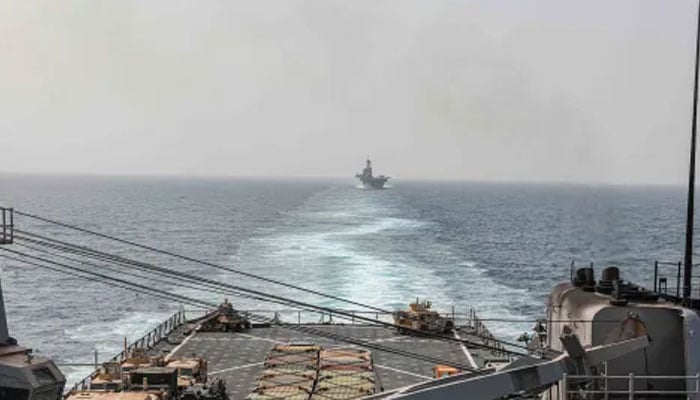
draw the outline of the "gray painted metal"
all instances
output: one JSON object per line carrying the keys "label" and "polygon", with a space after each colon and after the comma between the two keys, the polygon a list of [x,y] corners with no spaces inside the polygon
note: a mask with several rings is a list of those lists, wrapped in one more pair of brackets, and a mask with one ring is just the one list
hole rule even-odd
{"label": "gray painted metal", "polygon": [[[467,377],[463,380],[444,381],[440,380],[410,387],[400,390],[385,398],[390,399],[415,400],[441,400],[464,399],[467,395],[471,399],[494,399],[509,395],[540,390],[558,382],[563,378],[565,373],[576,373],[580,360],[588,367],[610,360],[646,347],[650,341],[646,336],[613,344],[587,349],[578,357],[564,353],[553,360],[547,361],[543,360],[540,364],[496,372],[485,376]],[[575,336],[561,338],[563,343],[575,354],[581,347]]]}
{"label": "gray painted metal", "polygon": [[5,309],[1,281],[0,282],[0,345],[7,345],[11,344],[10,339]]}
{"label": "gray painted metal", "polygon": [[[7,389],[21,389],[25,390],[31,394],[40,393],[51,393],[55,395],[54,399],[60,398],[66,381],[64,376],[52,361],[44,358],[32,357],[28,354],[28,350],[17,346],[10,346],[1,350],[7,353],[0,355],[0,391]],[[43,397],[47,399],[51,397]],[[31,396],[28,398],[35,398]]]}

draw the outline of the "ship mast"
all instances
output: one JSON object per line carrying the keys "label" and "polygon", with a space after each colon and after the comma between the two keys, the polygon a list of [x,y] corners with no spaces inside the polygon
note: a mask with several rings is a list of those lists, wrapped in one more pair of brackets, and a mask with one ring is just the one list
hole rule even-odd
{"label": "ship mast", "polygon": [[[0,246],[5,245],[9,245],[13,243],[14,235],[14,229],[13,210],[9,208],[0,207]],[[9,335],[6,314],[3,297],[2,287],[0,284],[0,346],[4,346],[12,344],[13,342]]]}
{"label": "ship mast", "polygon": [[700,53],[700,3],[698,6],[698,26],[696,32],[696,47],[694,71],[694,80],[692,130],[691,135],[690,162],[687,207],[686,234],[684,268],[683,297],[685,302],[689,301],[691,294],[691,287],[693,263],[692,257],[693,247],[694,211],[695,168],[696,148],[697,118],[698,90],[698,68]]}

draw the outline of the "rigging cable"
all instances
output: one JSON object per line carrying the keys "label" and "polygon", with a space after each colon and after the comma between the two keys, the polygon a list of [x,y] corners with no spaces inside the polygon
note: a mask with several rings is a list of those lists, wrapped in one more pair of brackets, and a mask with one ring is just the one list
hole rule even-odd
{"label": "rigging cable", "polygon": [[[208,283],[203,283],[195,280],[194,283],[207,287],[209,291],[220,294],[246,298],[264,302],[268,302],[288,306],[293,305],[285,302],[263,298],[243,293],[237,291],[225,290],[219,287],[214,286]],[[97,268],[106,268],[113,271],[115,267],[106,265],[100,265],[90,262],[56,254],[45,250],[40,251],[45,254]],[[183,282],[171,281],[165,281],[143,276],[144,275],[138,275],[133,272],[128,272],[133,277],[144,278],[169,285],[178,286],[201,291],[203,287],[196,287]],[[159,271],[150,271],[153,273],[168,277],[173,278],[172,274]],[[318,312],[317,310],[299,306],[298,309],[310,312]],[[36,251],[36,248],[17,242],[15,244],[23,247],[32,249]],[[342,315],[335,315],[341,319],[352,320],[352,318]],[[46,247],[55,248],[57,247],[48,244],[44,244]],[[118,272],[122,274],[128,274],[122,270]],[[77,254],[68,250],[64,250],[72,254]],[[27,239],[22,239],[20,236],[20,240],[29,240]],[[28,241],[35,242],[33,240]]]}
{"label": "rigging cable", "polygon": [[[360,339],[349,337],[299,325],[287,324],[281,324],[283,328],[324,337],[357,345],[402,356],[416,359],[433,363],[440,363],[450,365],[467,371],[478,372],[475,368],[457,363],[449,362],[429,356],[380,345]],[[24,257],[59,266],[71,270],[98,277],[108,281],[116,282],[129,287],[128,289],[136,288],[141,292],[149,295],[153,294],[179,300],[184,303],[192,305],[204,305],[210,307],[216,307],[216,304],[202,300],[172,293],[151,287],[138,284],[117,278],[49,260],[4,248],[0,248],[0,250],[11,252]],[[15,257],[0,254],[0,256],[12,260],[36,266],[42,268],[46,268],[47,266]],[[271,324],[275,322],[274,320],[264,317],[248,313],[243,314],[252,320],[256,320]],[[86,279],[93,279],[75,274],[73,274]],[[56,270],[55,268],[47,268],[49,269]]]}
{"label": "rigging cable", "polygon": [[[26,235],[37,237],[57,243],[65,247],[69,247],[85,253],[85,255],[91,256],[95,254],[99,256],[105,257],[132,265],[138,265],[152,271],[158,271],[199,283],[203,282],[211,286],[221,287],[251,294],[258,296],[283,302],[307,309],[313,309],[364,321],[377,324],[383,325],[387,327],[396,328],[395,324],[354,314],[343,310],[333,309],[283,297],[278,295],[270,294],[225,283],[157,266],[102,252],[82,246],[80,246],[24,231],[15,230]],[[500,351],[511,352],[511,350],[506,349],[494,348],[491,346],[466,340],[444,335],[426,332],[418,329],[408,328],[402,328],[407,331],[436,338],[447,341],[462,343],[476,348],[489,349],[497,349]],[[526,347],[519,344],[505,342],[509,346],[525,349]],[[15,237],[21,240],[27,240],[27,238],[15,235]],[[44,242],[34,240],[35,243],[40,244]],[[504,342],[499,340],[495,340],[488,338],[495,342]],[[512,352],[514,354],[521,355],[523,353]]]}
{"label": "rigging cable", "polygon": [[[165,250],[127,240],[114,236],[91,230],[74,225],[14,209],[16,214],[66,228],[124,244],[181,259],[187,261],[238,274],[255,279],[324,297],[338,301],[366,308],[387,314],[392,314],[392,312],[378,307],[328,294],[296,285],[292,285],[281,281],[269,278],[232,268]],[[525,349],[527,348],[519,344],[488,337],[489,340],[510,346]],[[21,230],[15,229],[16,232],[25,233],[29,233]],[[438,336],[451,339],[451,336],[435,335]]]}
{"label": "rigging cable", "polygon": [[[46,255],[96,268],[105,268],[117,273],[124,274],[124,270],[117,270],[118,267],[109,265],[100,265],[90,262],[62,255],[51,252],[45,249],[29,245],[23,243],[15,242],[14,245],[22,247]],[[129,273],[132,277],[146,279],[163,284],[181,287],[194,290],[201,291],[202,288],[194,285],[183,282],[169,281],[155,278],[145,275],[140,275],[132,271]],[[279,302],[233,291],[225,291],[219,288],[212,287],[208,290],[215,293],[225,295],[230,295],[261,301],[270,302],[282,305],[288,305],[287,303]],[[170,276],[166,274],[158,273],[163,276]],[[313,310],[305,310],[309,311]]]}
{"label": "rigging cable", "polygon": [[[15,209],[13,212],[19,215],[67,228],[124,244],[181,259],[187,261],[234,273],[251,278],[309,293],[319,296],[377,311],[387,311],[377,307],[346,299],[336,296],[273,279],[264,277],[237,269],[190,257],[169,251],[160,249],[98,232],[79,227],[75,225],[69,224],[46,218],[33,214],[20,211]],[[22,232],[16,229],[15,229],[16,232]]]}

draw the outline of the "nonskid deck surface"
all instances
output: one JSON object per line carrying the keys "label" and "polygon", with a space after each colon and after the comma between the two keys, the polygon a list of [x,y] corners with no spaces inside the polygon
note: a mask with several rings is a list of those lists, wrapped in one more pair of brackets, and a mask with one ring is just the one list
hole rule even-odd
{"label": "nonskid deck surface", "polygon": [[[238,333],[226,332],[198,332],[185,336],[186,326],[179,328],[170,335],[168,339],[160,342],[150,351],[154,355],[169,355],[177,357],[201,356],[208,360],[209,375],[226,379],[227,388],[232,400],[244,399],[256,386],[256,380],[262,371],[265,357],[275,345],[293,343],[313,343],[326,348],[339,348],[358,347],[326,338],[290,330],[278,325],[267,327],[255,327],[245,332]],[[421,354],[462,365],[472,365],[483,367],[487,361],[506,357],[487,350],[468,349],[455,342],[446,342],[430,338],[401,335],[389,328],[370,325],[305,325],[323,331],[366,340],[389,347]],[[377,386],[389,390],[433,379],[433,363],[413,359],[383,351],[367,349],[371,351],[378,379]],[[468,327],[458,328],[458,333],[463,339],[481,343],[481,339]]]}

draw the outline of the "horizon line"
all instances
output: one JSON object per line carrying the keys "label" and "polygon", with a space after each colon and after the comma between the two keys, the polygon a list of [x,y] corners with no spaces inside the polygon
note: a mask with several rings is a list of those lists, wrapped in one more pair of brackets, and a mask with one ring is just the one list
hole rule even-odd
{"label": "horizon line", "polygon": [[[324,179],[333,180],[355,180],[354,176],[326,175],[244,175],[222,174],[194,174],[172,173],[122,173],[100,172],[95,173],[89,172],[26,172],[0,171],[0,176],[25,177],[76,177],[105,178],[148,178],[189,179],[212,179],[269,180],[320,180]],[[523,180],[501,179],[485,179],[466,177],[444,178],[434,178],[410,177],[399,178],[398,182],[411,182],[458,183],[520,185],[559,185],[582,186],[660,186],[687,187],[683,182],[624,182],[600,181],[586,181],[550,179],[533,179]],[[397,178],[392,178],[392,182],[397,182]]]}

